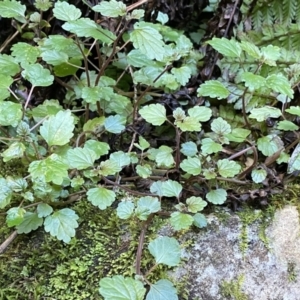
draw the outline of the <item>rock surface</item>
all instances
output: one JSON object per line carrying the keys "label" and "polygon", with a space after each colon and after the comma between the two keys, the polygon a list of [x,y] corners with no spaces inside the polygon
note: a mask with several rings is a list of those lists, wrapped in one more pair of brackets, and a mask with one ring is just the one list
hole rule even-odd
{"label": "rock surface", "polygon": [[[197,233],[190,233],[185,236],[185,240],[194,240],[193,245],[184,251],[185,262],[171,274],[175,281],[181,280],[186,275],[190,293],[189,299],[194,300],[245,299],[254,300],[300,300],[300,232],[299,217],[297,209],[291,205],[275,212],[275,217],[265,231],[270,244],[266,245],[259,237],[261,228],[259,220],[247,226],[248,247],[243,256],[240,248],[243,223],[237,215],[230,215],[226,222],[220,222],[216,216],[208,216],[209,223],[207,228]],[[238,278],[243,278],[240,288],[240,298],[232,296],[225,296],[221,287],[224,282],[237,282]]]}

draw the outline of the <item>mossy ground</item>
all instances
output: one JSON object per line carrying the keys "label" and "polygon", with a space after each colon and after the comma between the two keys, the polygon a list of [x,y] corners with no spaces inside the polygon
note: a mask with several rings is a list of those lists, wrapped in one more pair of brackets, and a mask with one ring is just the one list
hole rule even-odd
{"label": "mossy ground", "polygon": [[[1,271],[0,282],[0,299],[59,299],[64,300],[73,299],[102,299],[98,292],[100,279],[106,276],[116,275],[133,276],[135,259],[139,233],[140,231],[139,224],[134,222],[124,223],[117,217],[113,208],[102,211],[83,200],[72,208],[81,216],[80,224],[75,238],[68,244],[61,242],[44,232],[43,228],[27,235],[20,235],[9,247],[5,253],[0,256],[0,267]],[[8,236],[10,231],[5,225],[5,216],[1,215],[0,220],[0,237],[2,242]],[[154,262],[150,254],[145,250],[142,262],[142,269],[147,270]],[[153,224],[149,229],[146,242],[155,236],[156,229],[161,220],[155,218]],[[158,268],[149,279],[166,277],[166,268]]]}

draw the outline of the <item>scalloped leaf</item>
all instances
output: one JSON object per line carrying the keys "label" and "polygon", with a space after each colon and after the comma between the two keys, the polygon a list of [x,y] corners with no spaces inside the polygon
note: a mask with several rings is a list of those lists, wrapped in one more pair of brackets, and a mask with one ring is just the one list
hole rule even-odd
{"label": "scalloped leaf", "polygon": [[170,223],[175,230],[177,231],[182,230],[189,229],[192,224],[193,224],[194,220],[192,216],[191,215],[179,212],[174,212],[173,214],[172,212],[170,219]]}
{"label": "scalloped leaf", "polygon": [[63,240],[66,244],[70,242],[71,238],[75,236],[75,230],[78,226],[77,220],[80,218],[78,216],[73,209],[65,208],[55,212],[51,215],[47,217],[46,218],[44,222],[44,227],[46,232],[48,232],[53,236],[57,237],[58,240]]}
{"label": "scalloped leaf", "polygon": [[159,237],[155,239],[149,243],[148,248],[149,252],[154,256],[156,263],[157,264],[164,264],[170,267],[179,265],[181,254],[180,246],[178,242],[175,238],[165,237],[164,235],[163,237]]}
{"label": "scalloped leaf", "polygon": [[203,210],[207,205],[207,202],[205,201],[200,197],[198,197],[192,196],[186,200],[186,203],[188,207],[188,211],[194,213],[196,213]]}
{"label": "scalloped leaf", "polygon": [[126,200],[119,203],[117,209],[117,214],[120,219],[128,219],[133,215],[135,206],[133,202],[128,200]]}
{"label": "scalloped leaf", "polygon": [[149,25],[145,22],[137,22],[134,26],[134,30],[130,34],[130,39],[133,44],[134,48],[138,49],[150,59],[155,59],[161,62],[166,54],[166,52],[164,48],[164,44],[162,39],[162,35],[154,28]]}
{"label": "scalloped leaf", "polygon": [[107,189],[105,188],[99,187],[97,188],[93,188],[88,190],[87,195],[87,200],[93,204],[93,205],[98,207],[99,209],[103,210],[110,206],[114,202],[116,198],[116,194],[114,192]]}
{"label": "scalloped leaf", "polygon": [[151,284],[150,289],[146,297],[146,300],[164,300],[168,299],[169,300],[178,300],[177,291],[176,289],[170,281],[165,279],[161,279],[154,284]]}
{"label": "scalloped leaf", "polygon": [[54,79],[54,78],[53,74],[52,76],[49,70],[44,68],[39,64],[29,64],[31,65],[26,65],[24,69],[21,74],[27,80],[35,87],[40,86],[45,87],[49,86],[53,83]]}
{"label": "scalloped leaf", "polygon": [[220,159],[222,160],[218,160],[217,164],[219,173],[222,177],[227,178],[233,177],[239,173],[241,169],[241,166],[237,163],[234,161],[226,159]]}
{"label": "scalloped leaf", "polygon": [[44,121],[42,126],[40,127],[40,131],[41,135],[46,141],[49,146],[57,145],[60,146],[67,144],[70,140],[73,135],[74,125],[74,118],[69,110],[63,110],[58,112],[55,116],[50,116],[49,119]]}
{"label": "scalloped leaf", "polygon": [[229,57],[238,58],[241,56],[241,52],[242,52],[240,44],[236,41],[232,39],[230,40],[229,40],[225,38],[218,38],[214,37],[213,39],[207,42],[209,44],[216,50],[223,55]]}
{"label": "scalloped leaf", "polygon": [[76,169],[81,170],[91,167],[93,167],[94,163],[97,158],[97,156],[95,152],[94,151],[87,148],[76,148],[74,149],[69,149],[67,153],[67,159],[69,163],[69,167],[72,169]]}
{"label": "scalloped leaf", "polygon": [[77,8],[73,5],[66,2],[56,2],[54,7],[53,10],[53,15],[58,19],[64,21],[73,21],[79,19],[81,16],[81,10]]}
{"label": "scalloped leaf", "polygon": [[267,176],[267,172],[263,169],[256,169],[252,170],[251,174],[252,180],[256,183],[261,183],[265,180]]}
{"label": "scalloped leaf", "polygon": [[167,120],[166,115],[166,110],[164,106],[160,104],[150,104],[152,105],[147,105],[143,107],[143,108],[139,110],[140,115],[149,123],[155,126],[159,126],[161,125]]}
{"label": "scalloped leaf", "polygon": [[176,181],[170,180],[171,179],[162,182],[162,188],[163,196],[170,197],[174,197],[179,198],[180,195],[182,190],[182,185]]}
{"label": "scalloped leaf", "polygon": [[111,278],[101,278],[100,283],[99,293],[103,296],[105,300],[143,300],[146,292],[142,282],[137,280],[119,275],[116,275]]}
{"label": "scalloped leaf", "polygon": [[123,16],[126,15],[126,6],[123,2],[114,0],[109,0],[111,1],[101,1],[101,3],[100,4],[95,6],[92,8],[95,12],[99,12],[104,16],[112,18],[115,18],[119,16]]}
{"label": "scalloped leaf", "polygon": [[188,157],[188,158],[183,160],[180,164],[181,169],[183,170],[187,173],[195,176],[200,174],[201,172],[201,162],[199,158],[197,157]]}
{"label": "scalloped leaf", "polygon": [[280,109],[273,107],[269,106],[265,106],[260,108],[255,108],[250,111],[250,113],[249,118],[253,118],[260,122],[264,121],[269,118],[277,118],[281,116],[282,114]]}
{"label": "scalloped leaf", "polygon": [[228,89],[220,82],[216,80],[209,80],[211,81],[207,81],[200,86],[197,90],[197,94],[199,97],[202,96],[213,98],[222,99],[226,99],[229,95],[230,93]]}
{"label": "scalloped leaf", "polygon": [[219,205],[223,204],[226,200],[227,198],[227,194],[226,190],[219,188],[220,189],[212,190],[206,194],[206,199],[210,202],[214,204]]}
{"label": "scalloped leaf", "polygon": [[44,222],[43,218],[39,218],[37,213],[26,212],[23,221],[16,227],[17,229],[18,234],[26,233],[25,234],[37,229],[38,227],[42,226],[43,222]]}

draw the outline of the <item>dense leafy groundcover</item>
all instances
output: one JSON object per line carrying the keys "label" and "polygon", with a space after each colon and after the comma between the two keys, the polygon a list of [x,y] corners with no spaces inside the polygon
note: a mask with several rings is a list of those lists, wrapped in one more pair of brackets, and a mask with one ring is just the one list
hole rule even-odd
{"label": "dense leafy groundcover", "polygon": [[[220,205],[230,202],[261,199],[284,185],[284,173],[292,174],[300,169],[300,154],[297,119],[300,115],[300,107],[291,103],[300,73],[299,52],[274,45],[257,46],[246,35],[238,40],[214,37],[202,45],[202,51],[197,50],[193,44],[202,39],[201,31],[191,33],[189,37],[182,31],[167,26],[168,15],[158,11],[155,23],[144,20],[143,0],[127,7],[121,0],[102,1],[95,6],[85,1],[86,15],[74,5],[67,2],[36,1],[33,7],[28,8],[20,2],[5,0],[0,2],[0,17],[11,20],[16,31],[4,40],[0,49],[0,132],[1,149],[0,190],[0,207],[6,215],[6,226],[16,229],[18,234],[27,234],[42,226],[52,237],[69,244],[75,236],[80,215],[72,208],[74,202],[87,201],[97,208],[99,214],[113,205],[119,219],[137,221],[142,228],[136,255],[135,278],[119,276],[100,278],[99,293],[107,299],[179,299],[173,283],[165,278],[151,283],[148,276],[160,265],[177,266],[180,262],[181,247],[174,237],[161,236],[152,240],[143,248],[145,233],[154,216],[166,216],[175,231],[187,230],[193,226],[201,228],[206,226],[206,217],[201,211],[207,206]],[[204,81],[199,79],[199,70],[205,66],[204,50],[210,46],[218,52],[217,61],[220,77]],[[142,251],[146,251],[153,256],[153,265],[147,270],[141,269]],[[52,32],[51,27],[60,26],[59,32]],[[16,162],[21,170],[17,172],[13,167]]]}

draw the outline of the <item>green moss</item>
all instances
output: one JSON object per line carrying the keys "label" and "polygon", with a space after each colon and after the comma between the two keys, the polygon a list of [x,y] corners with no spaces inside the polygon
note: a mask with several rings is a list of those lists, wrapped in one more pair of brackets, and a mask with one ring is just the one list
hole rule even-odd
{"label": "green moss", "polygon": [[[141,227],[140,221],[132,220],[125,222],[119,219],[116,215],[115,209],[111,208],[101,211],[86,201],[81,201],[72,208],[82,217],[76,235],[68,245],[52,237],[41,228],[31,234],[18,236],[2,256],[0,262],[0,269],[3,270],[0,277],[0,299],[43,299],[55,296],[55,299],[65,300],[82,299],[102,299],[98,291],[100,279],[107,276],[120,275],[131,277],[135,275],[135,260]],[[148,243],[157,236],[157,231],[164,221],[157,215],[153,220],[147,231],[145,238],[141,264],[141,270],[145,273],[155,264],[154,259],[147,249]],[[160,279],[167,278],[168,266],[160,265],[146,278],[151,282],[155,282]],[[3,241],[9,233],[5,226],[0,226]],[[1,224],[5,223],[5,217],[1,216]],[[181,285],[182,295],[184,291]]]}
{"label": "green moss", "polygon": [[288,280],[291,282],[296,282],[297,280],[297,274],[298,276],[296,269],[296,264],[294,263],[288,263]]}
{"label": "green moss", "polygon": [[224,297],[230,297],[235,300],[248,300],[248,297],[242,291],[242,286],[244,281],[244,277],[245,276],[241,275],[235,280],[228,281],[224,281],[221,285],[221,292]]}
{"label": "green moss", "polygon": [[246,208],[242,211],[238,213],[238,214],[241,220],[242,224],[241,232],[239,237],[240,243],[239,247],[243,255],[245,254],[248,248],[248,226],[258,220],[262,220],[263,215],[261,211],[255,211],[248,207],[244,207]]}
{"label": "green moss", "polygon": [[1,274],[0,281],[0,294],[5,295],[5,299],[43,299],[40,297],[53,297],[55,294],[55,299],[102,299],[98,292],[99,280],[110,272],[111,267],[111,256],[117,256],[121,245],[119,237],[122,233],[121,227],[113,209],[108,209],[103,212],[86,201],[82,201],[72,208],[82,216],[82,219],[76,237],[68,244],[58,241],[47,234],[41,229],[31,234],[19,236],[2,256],[0,263]]}

